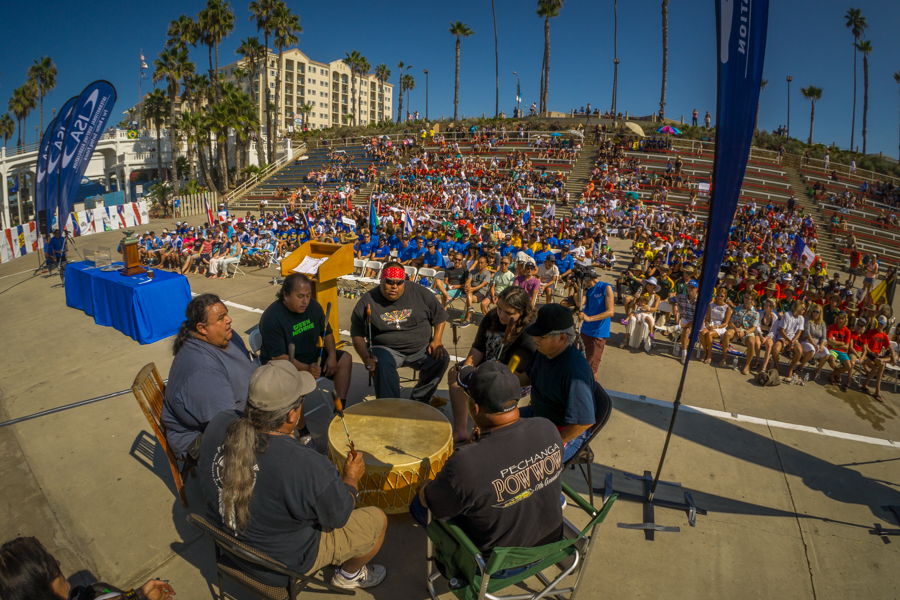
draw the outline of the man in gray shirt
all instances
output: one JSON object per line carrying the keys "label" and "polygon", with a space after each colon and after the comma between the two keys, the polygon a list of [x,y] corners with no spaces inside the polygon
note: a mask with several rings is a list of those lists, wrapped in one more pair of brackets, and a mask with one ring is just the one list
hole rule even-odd
{"label": "man in gray shirt", "polygon": [[161,417],[167,440],[177,457],[197,458],[200,439],[207,425],[215,415],[224,410],[243,412],[247,401],[250,378],[258,365],[238,335],[231,328],[232,321],[225,306],[215,294],[203,294],[192,299],[186,310],[186,319],[182,324],[173,344],[174,359],[171,368]]}
{"label": "man in gray shirt", "polygon": [[469,280],[464,284],[463,289],[466,294],[466,311],[460,322],[459,326],[464,327],[470,325],[470,315],[474,313],[474,306],[479,304],[486,298],[492,278],[492,274],[487,267],[487,258],[481,255],[477,260],[475,267],[469,274]]}

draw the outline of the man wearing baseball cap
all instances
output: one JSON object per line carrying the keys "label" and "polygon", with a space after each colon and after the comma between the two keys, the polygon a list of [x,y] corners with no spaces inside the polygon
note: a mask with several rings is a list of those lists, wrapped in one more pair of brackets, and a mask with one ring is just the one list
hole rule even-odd
{"label": "man wearing baseball cap", "polygon": [[546,304],[539,309],[535,322],[524,330],[535,339],[538,352],[527,371],[517,374],[523,387],[531,385],[531,405],[520,410],[522,417],[543,417],[555,424],[565,445],[563,462],[574,455],[588,437],[590,428],[596,421],[594,406],[594,388],[596,384],[590,364],[581,352],[573,346],[576,334],[572,311],[558,304]]}
{"label": "man wearing baseball cap", "polygon": [[424,526],[428,508],[437,520],[454,519],[481,552],[488,552],[495,547],[536,547],[559,540],[562,533],[562,509],[560,505],[563,444],[556,427],[545,418],[521,419],[518,404],[521,390],[518,378],[503,363],[488,361],[476,367],[466,366],[459,370],[458,383],[465,392],[469,413],[475,424],[470,442],[454,452],[435,479],[422,485],[410,508],[411,515]]}
{"label": "man wearing baseball cap", "polygon": [[[250,381],[246,412],[226,411],[219,413],[208,425],[201,444],[199,463],[200,480],[206,499],[207,515],[215,525],[233,534],[244,544],[265,553],[295,571],[311,575],[328,565],[340,565],[332,579],[332,584],[344,588],[362,588],[377,585],[385,576],[385,567],[367,564],[378,552],[384,539],[387,523],[384,513],[374,506],[354,510],[358,497],[358,480],[366,473],[362,453],[351,453],[345,464],[343,477],[328,459],[302,444],[293,436],[302,411],[304,396],[316,388],[314,376],[307,372],[300,372],[286,360],[273,360],[255,371]],[[250,578],[267,585],[285,586],[288,578],[250,563],[231,557]]]}

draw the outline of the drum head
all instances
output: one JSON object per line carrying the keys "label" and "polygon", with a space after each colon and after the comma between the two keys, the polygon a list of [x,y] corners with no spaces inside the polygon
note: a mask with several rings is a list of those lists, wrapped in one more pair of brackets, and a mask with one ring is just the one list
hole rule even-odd
{"label": "drum head", "polygon": [[[429,459],[446,447],[452,446],[452,428],[446,417],[438,410],[424,403],[402,399],[378,399],[349,406],[344,413],[347,428],[357,451],[363,452],[367,468],[383,468],[387,470],[418,465],[425,459]],[[336,415],[328,429],[329,453],[335,461],[345,461],[349,450],[347,436],[340,418]]]}

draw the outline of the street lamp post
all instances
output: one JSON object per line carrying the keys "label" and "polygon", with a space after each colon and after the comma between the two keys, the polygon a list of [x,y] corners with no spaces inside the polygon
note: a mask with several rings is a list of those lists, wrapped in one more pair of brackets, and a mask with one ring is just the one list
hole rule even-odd
{"label": "street lamp post", "polygon": [[428,101],[429,96],[428,73],[429,73],[427,69],[422,69],[426,77],[426,113],[425,117],[426,123],[429,119],[429,99]]}
{"label": "street lamp post", "polygon": [[521,103],[520,90],[520,79],[516,71],[512,72],[517,78],[517,90],[516,94],[517,102],[517,107],[518,117],[521,118],[522,116],[520,104]]}
{"label": "street lamp post", "polygon": [[790,84],[792,80],[792,76],[786,76],[788,96],[787,97],[787,119],[786,128],[787,130],[786,135],[789,139],[790,125]]}

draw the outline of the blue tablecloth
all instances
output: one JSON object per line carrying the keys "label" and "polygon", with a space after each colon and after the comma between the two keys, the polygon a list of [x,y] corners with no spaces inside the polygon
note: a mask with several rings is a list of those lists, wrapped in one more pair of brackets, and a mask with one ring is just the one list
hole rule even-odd
{"label": "blue tablecloth", "polygon": [[191,298],[189,282],[183,275],[154,269],[154,278],[150,279],[145,275],[124,277],[117,271],[105,272],[84,262],[67,264],[65,276],[65,287],[67,306],[81,310],[93,317],[96,324],[113,327],[144,345],[176,334],[183,320],[186,307]]}

